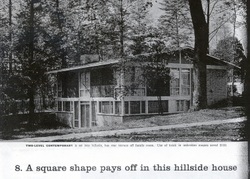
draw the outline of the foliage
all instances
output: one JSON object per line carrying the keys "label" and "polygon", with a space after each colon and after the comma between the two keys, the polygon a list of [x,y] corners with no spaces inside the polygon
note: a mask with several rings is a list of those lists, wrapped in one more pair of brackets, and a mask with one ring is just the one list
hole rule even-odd
{"label": "foliage", "polygon": [[175,50],[180,48],[180,47],[192,45],[193,41],[193,32],[191,19],[190,12],[187,2],[182,0],[165,0],[161,3],[164,14],[160,16],[159,20],[160,26],[159,24],[159,29],[161,36],[165,41],[166,44]]}
{"label": "foliage", "polygon": [[155,90],[155,93],[159,95],[160,96],[163,94],[165,89],[164,86],[167,87],[170,79],[169,76],[169,68],[166,67],[167,62],[166,62],[164,54],[165,46],[164,42],[159,40],[157,40],[153,42],[155,43],[151,43],[149,47],[151,50],[151,54],[147,60],[150,63],[147,63],[143,69],[143,75],[149,85],[149,88],[151,88],[151,90]]}
{"label": "foliage", "polygon": [[140,54],[147,52],[148,47],[147,43],[154,35],[153,31],[157,30],[152,26],[150,17],[149,16],[149,10],[147,4],[143,4],[145,3],[141,1],[137,1],[139,2],[134,2],[130,10],[129,20],[130,24],[128,28],[128,38],[130,42],[128,55],[129,54],[137,55]]}
{"label": "foliage", "polygon": [[245,55],[244,54],[244,50],[242,45],[240,41],[235,37],[226,37],[226,38],[219,41],[216,48],[213,52],[212,54],[217,57],[226,61],[231,62],[237,65],[241,65],[239,64],[242,59]]}
{"label": "foliage", "polygon": [[[193,45],[193,29],[198,29],[191,24],[190,10],[187,1],[175,0],[162,0],[160,11],[164,12],[158,20],[158,26],[154,26],[150,14],[150,7],[157,2],[150,3],[143,1],[129,1],[129,3],[125,0],[102,0],[98,1],[80,0],[70,0],[66,1],[60,0],[12,0],[12,24],[9,23],[8,1],[0,1],[1,8],[0,11],[0,33],[1,95],[12,101],[19,100],[33,99],[39,96],[48,97],[43,93],[50,93],[49,86],[54,83],[49,80],[45,73],[52,69],[64,68],[81,63],[80,59],[81,55],[88,54],[98,54],[100,60],[104,60],[121,57],[125,59],[129,56],[134,56],[134,58],[145,58],[149,62],[144,71],[144,78],[154,86],[157,86],[157,80],[161,81],[168,80],[168,71],[164,68],[165,63],[162,55],[169,51],[170,47],[175,50],[187,45]],[[217,23],[216,25],[212,24],[212,29],[211,33],[214,34],[224,23],[229,22],[232,14],[233,3],[238,1],[228,0],[224,2],[216,0],[211,1],[210,13],[212,21]],[[9,57],[13,54],[13,73],[10,73],[10,64]],[[241,9],[246,7],[241,3],[237,5],[238,13],[242,13]],[[240,53],[243,53],[240,44],[237,48],[237,60]],[[224,54],[232,57],[233,52],[229,49],[230,53]],[[30,8],[33,1],[34,8],[32,13]],[[210,33],[210,38],[214,37]],[[196,50],[200,46],[195,46]],[[200,40],[204,44],[205,41]]]}

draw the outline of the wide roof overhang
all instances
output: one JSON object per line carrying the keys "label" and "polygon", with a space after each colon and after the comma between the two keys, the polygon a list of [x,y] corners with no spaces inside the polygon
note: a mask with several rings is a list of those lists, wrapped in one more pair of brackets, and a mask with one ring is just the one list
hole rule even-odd
{"label": "wide roof overhang", "polygon": [[[109,66],[117,64],[122,60],[120,59],[111,59],[113,60],[102,61],[91,63],[83,64],[83,65],[66,68],[59,69],[57,70],[53,70],[46,73],[49,74],[64,72],[75,71],[86,69],[94,68],[98,67]],[[209,60],[208,64],[209,66],[209,62],[214,63],[215,63],[218,65],[225,65],[230,66],[234,68],[240,69],[240,67],[232,63],[225,61],[213,56],[208,54],[207,56]],[[185,52],[185,51],[192,54],[193,56],[193,48],[189,47],[185,47],[187,48],[180,49]],[[137,56],[138,57],[134,56],[128,57],[128,59],[132,60],[144,55],[147,56],[150,54],[141,54]],[[163,54],[167,54],[169,53],[165,53]]]}
{"label": "wide roof overhang", "polygon": [[116,64],[120,61],[118,60],[110,60],[106,61],[101,61],[93,63],[90,63],[79,66],[72,67],[59,69],[60,70],[55,70],[47,72],[47,74],[59,73],[62,72],[75,71],[85,69],[97,67],[112,65]]}

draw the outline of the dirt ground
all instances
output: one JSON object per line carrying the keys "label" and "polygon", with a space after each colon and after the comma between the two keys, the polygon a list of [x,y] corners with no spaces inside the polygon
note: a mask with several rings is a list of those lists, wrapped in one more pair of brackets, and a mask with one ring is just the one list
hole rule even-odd
{"label": "dirt ground", "polygon": [[[208,109],[195,112],[191,112],[179,114],[165,115],[161,115],[139,119],[134,120],[132,119],[123,123],[118,126],[96,127],[89,129],[57,128],[59,129],[46,129],[33,131],[29,131],[22,129],[15,129],[7,131],[0,131],[0,138],[4,140],[20,139],[24,138],[49,136],[62,135],[76,133],[81,133],[99,131],[104,131],[120,129],[139,128],[158,126],[187,123],[201,122],[218,120],[229,119],[244,116],[244,111],[242,107],[226,107],[228,108],[214,109]],[[130,142],[137,141],[135,142],[154,141],[224,141],[235,141],[244,140],[244,123],[233,123],[231,124],[215,125],[205,126],[201,126],[178,129],[174,129],[157,131],[144,133],[133,133],[128,135],[124,135],[107,137],[95,137],[79,139],[75,139],[67,140],[68,142],[72,141],[99,142]]]}
{"label": "dirt ground", "polygon": [[88,137],[79,139],[59,140],[55,140],[58,142],[115,142],[205,142],[228,141],[245,141],[245,135],[243,130],[245,123],[231,123],[229,124],[214,125],[206,126],[202,126],[183,128],[164,130],[155,131],[139,133],[135,133],[111,136],[103,137]]}

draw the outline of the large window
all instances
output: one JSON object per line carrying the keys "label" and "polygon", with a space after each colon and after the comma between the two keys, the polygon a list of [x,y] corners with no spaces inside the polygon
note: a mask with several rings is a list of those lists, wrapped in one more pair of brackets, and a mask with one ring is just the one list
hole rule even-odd
{"label": "large window", "polygon": [[184,95],[190,95],[190,88],[191,82],[190,69],[180,69],[182,70],[175,68],[177,69],[171,69],[170,72],[171,79],[170,88],[170,92],[171,96]]}

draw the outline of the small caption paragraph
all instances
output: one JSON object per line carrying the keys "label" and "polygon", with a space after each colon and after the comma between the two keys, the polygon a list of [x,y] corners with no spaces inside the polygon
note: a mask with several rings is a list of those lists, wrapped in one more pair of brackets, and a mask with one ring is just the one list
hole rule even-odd
{"label": "small caption paragraph", "polygon": [[116,147],[122,147],[120,148],[129,147],[167,147],[171,148],[176,147],[216,147],[227,147],[227,144],[225,143],[198,143],[200,144],[192,143],[150,143],[146,144],[138,143],[117,143],[119,144],[114,143],[110,144],[106,143],[104,144],[100,143],[96,143],[88,144],[84,143],[86,144],[26,144],[25,148],[26,147],[30,148],[34,147],[39,148],[37,147],[46,148],[44,147],[48,148],[55,147],[53,148],[63,147],[61,148],[66,147],[70,148],[75,147]]}

